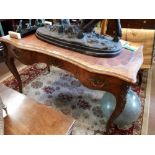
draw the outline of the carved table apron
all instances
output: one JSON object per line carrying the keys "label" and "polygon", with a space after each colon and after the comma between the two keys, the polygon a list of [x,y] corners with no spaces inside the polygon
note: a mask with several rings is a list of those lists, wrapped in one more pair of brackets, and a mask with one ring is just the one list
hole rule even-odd
{"label": "carved table apron", "polygon": [[18,72],[14,63],[15,58],[21,62],[26,65],[31,65],[35,63],[42,62],[46,63],[49,65],[53,65],[68,71],[72,73],[76,78],[80,80],[82,84],[89,88],[97,90],[102,90],[110,92],[115,96],[116,100],[116,106],[107,123],[106,128],[107,134],[113,122],[120,114],[123,110],[125,106],[127,93],[129,89],[130,85],[136,83],[136,79],[137,73],[141,66],[143,62],[143,47],[138,45],[133,44],[138,47],[136,52],[132,52],[123,48],[121,54],[113,58],[99,58],[86,55],[82,54],[69,50],[58,47],[55,46],[42,41],[36,38],[34,34],[26,37],[19,40],[11,38],[8,36],[1,37],[0,40],[4,44],[5,48],[6,58],[6,63],[9,69],[18,81],[19,87],[19,91],[22,92],[22,82]]}

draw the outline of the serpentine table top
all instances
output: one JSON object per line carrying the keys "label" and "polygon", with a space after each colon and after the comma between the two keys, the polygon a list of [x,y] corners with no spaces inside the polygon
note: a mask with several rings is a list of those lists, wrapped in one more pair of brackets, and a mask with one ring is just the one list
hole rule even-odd
{"label": "serpentine table top", "polygon": [[94,73],[97,73],[105,75],[109,75],[121,79],[130,83],[135,83],[138,70],[139,70],[143,62],[143,47],[138,44],[130,43],[138,48],[135,52],[123,48],[121,54],[113,58],[103,58],[86,55],[66,49],[49,44],[40,40],[33,34],[19,40],[18,39],[10,38],[9,35],[1,37],[0,41],[11,44],[12,45],[16,47],[21,49],[34,51],[40,53],[41,53],[58,58],[62,60],[70,62],[75,65]]}
{"label": "serpentine table top", "polygon": [[49,65],[54,65],[58,67],[66,70],[72,73],[76,78],[80,80],[82,84],[89,88],[97,90],[101,90],[111,92],[115,96],[116,100],[116,106],[110,117],[107,122],[106,129],[106,133],[109,134],[113,123],[116,118],[120,115],[124,108],[127,101],[127,94],[129,90],[132,83],[136,83],[137,74],[143,62],[143,47],[137,44],[129,43],[133,46],[136,47],[136,51],[132,51],[122,48],[121,53],[117,56],[113,58],[107,58],[95,57],[83,54],[70,50],[59,47],[53,45],[40,40],[33,34],[19,40],[11,38],[8,36],[1,37],[0,41],[4,44],[5,48],[6,57],[5,62],[9,69],[15,77],[18,82],[19,90],[22,93],[22,81],[14,63],[14,59],[17,59],[26,65],[31,65],[34,63],[42,62],[47,63],[48,69],[50,71]]}

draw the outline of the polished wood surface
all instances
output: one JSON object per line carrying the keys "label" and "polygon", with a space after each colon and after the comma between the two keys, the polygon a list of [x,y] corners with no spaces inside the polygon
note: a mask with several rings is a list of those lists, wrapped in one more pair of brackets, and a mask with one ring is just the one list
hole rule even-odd
{"label": "polished wood surface", "polygon": [[89,88],[97,90],[102,90],[110,92],[115,96],[116,100],[116,106],[107,123],[106,129],[107,133],[113,122],[120,114],[123,110],[125,106],[126,102],[126,96],[130,87],[130,85],[136,82],[137,73],[141,66],[143,62],[143,46],[139,46],[139,44],[130,43],[138,48],[134,52],[124,49],[123,48],[121,54],[113,58],[100,58],[86,55],[73,51],[61,48],[42,41],[36,38],[35,35],[31,35],[19,40],[10,38],[9,36],[5,36],[0,39],[3,43],[5,47],[6,59],[6,63],[8,67],[17,80],[19,85],[19,91],[22,92],[22,82],[19,74],[16,68],[14,63],[14,59],[17,59],[26,65],[31,65],[35,63],[42,62],[46,63],[49,65],[53,65],[66,70],[72,73],[76,78],[80,80],[82,84]]}
{"label": "polished wood surface", "polygon": [[[15,39],[8,36],[3,36],[5,37],[0,38],[0,41],[7,43],[16,47],[20,49],[33,51],[44,54],[66,61],[71,62],[71,63],[76,65],[81,68],[83,68],[91,72],[97,73],[105,75],[109,75],[125,80],[125,81],[135,83],[136,81],[136,75],[143,61],[142,46],[140,46],[138,50],[136,52],[132,52],[128,50],[124,49],[123,48],[121,54],[116,57],[112,58],[100,58],[86,55],[76,52],[55,46],[37,39],[35,35],[30,35],[30,36],[23,38],[20,40]],[[16,48],[16,53],[18,52]],[[20,56],[15,55],[18,57]],[[136,45],[139,46],[139,44]],[[29,57],[31,57],[30,54]],[[24,55],[24,50],[23,53]]]}
{"label": "polished wood surface", "polygon": [[29,98],[24,95],[17,92],[5,86],[0,84],[0,94],[5,105],[6,104],[7,106],[8,116],[6,116],[4,120],[5,126],[5,134],[8,135],[60,135],[69,134],[71,130],[72,125],[74,124],[74,120],[70,117],[69,117],[58,111],[52,108],[37,102],[32,99]]}

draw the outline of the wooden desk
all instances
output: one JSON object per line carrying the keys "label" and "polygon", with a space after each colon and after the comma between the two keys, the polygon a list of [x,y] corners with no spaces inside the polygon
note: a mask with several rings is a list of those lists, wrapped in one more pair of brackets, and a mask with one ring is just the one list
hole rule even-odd
{"label": "wooden desk", "polygon": [[117,118],[124,108],[126,103],[126,96],[129,89],[130,85],[136,82],[137,73],[141,66],[143,62],[143,48],[141,45],[136,52],[132,52],[128,50],[124,49],[123,48],[121,54],[116,57],[112,58],[99,58],[82,54],[69,50],[58,47],[47,43],[37,39],[35,35],[31,35],[19,40],[10,38],[9,36],[0,37],[0,41],[4,43],[6,52],[6,63],[13,74],[18,81],[19,87],[20,92],[22,92],[22,83],[20,77],[14,64],[14,60],[15,58],[27,65],[31,65],[31,64],[39,62],[43,62],[54,65],[58,67],[66,70],[74,74],[76,78],[80,80],[85,86],[92,89],[101,90],[107,91],[112,93],[116,98],[117,103],[115,109],[112,114],[106,126],[107,132],[110,127],[115,119]]}
{"label": "wooden desk", "polygon": [[5,86],[0,84],[0,94],[2,98],[4,104],[7,105],[8,116],[4,118],[4,123],[5,129],[4,133],[7,135],[60,135],[69,134],[71,131],[72,126],[74,123],[74,119],[71,118],[58,111],[57,111],[52,108],[42,104],[38,103],[32,99],[29,98],[24,95],[17,92]]}

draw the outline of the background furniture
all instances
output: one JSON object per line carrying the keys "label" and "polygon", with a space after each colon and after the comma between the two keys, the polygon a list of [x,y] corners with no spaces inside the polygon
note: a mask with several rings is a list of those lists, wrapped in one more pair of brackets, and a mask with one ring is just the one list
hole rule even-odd
{"label": "background furniture", "polygon": [[[17,22],[19,22],[19,19],[0,19],[1,24],[3,28],[3,32],[4,34],[3,35],[7,35],[8,33],[8,31],[15,31],[17,27],[16,26]],[[2,34],[0,35],[2,36]]]}
{"label": "background furniture", "polygon": [[127,28],[123,28],[122,31],[122,39],[130,42],[133,42],[142,44],[144,47],[143,51],[144,61],[142,67],[141,65],[141,69],[147,69],[151,68],[152,64],[153,54],[154,50],[155,36],[155,30],[141,29],[135,29]]}
{"label": "background furniture", "polygon": [[70,117],[65,115],[61,112],[57,111],[54,109],[45,105],[38,103],[32,99],[29,98],[24,95],[17,92],[5,86],[0,84],[0,92],[3,102],[7,107],[8,117],[7,115],[4,119],[4,134],[11,135],[51,135],[60,135],[69,134],[71,133],[71,129],[74,123],[74,119]]}
{"label": "background furniture", "polygon": [[4,36],[4,33],[3,28],[0,20],[0,36]]}
{"label": "background furniture", "polygon": [[[4,49],[0,41],[0,62],[4,61],[4,50],[2,49]],[[3,28],[0,20],[0,36],[4,36],[4,33]]]}
{"label": "background furniture", "polygon": [[[153,54],[154,50],[155,36],[155,19],[121,19],[122,33],[122,39],[131,42],[139,43],[144,45],[143,56],[144,54],[144,61],[142,66],[141,69],[149,69],[152,65]],[[109,35],[114,35],[114,31],[115,24],[113,20],[107,20],[106,24],[106,28],[104,26],[103,31],[101,28],[101,32],[102,34],[105,33]],[[103,23],[105,22],[103,19]],[[106,29],[106,33],[104,30]]]}
{"label": "background furniture", "polygon": [[3,62],[4,60],[4,48],[2,44],[1,43],[0,41],[0,62]]}
{"label": "background furniture", "polygon": [[[121,24],[122,28],[126,28],[139,29],[147,29],[154,30],[155,28],[155,19],[121,19]],[[109,18],[107,27],[107,31],[106,33],[110,35],[112,35],[115,33],[111,30],[114,30],[115,24],[113,20],[114,19],[110,19]]]}
{"label": "background furniture", "polygon": [[[150,69],[152,65],[155,52],[155,20],[147,19],[121,19],[122,31],[122,39],[131,42],[133,42],[142,44],[144,47],[143,51],[144,61],[139,72],[138,73],[138,82],[139,86],[142,82],[143,69]],[[115,24],[113,20],[108,20],[104,19],[101,23],[101,34],[106,34],[111,35],[113,36],[115,32],[113,31],[115,26]]]}
{"label": "background furniture", "polygon": [[136,83],[137,73],[141,66],[143,61],[142,46],[135,44],[133,45],[138,48],[134,53],[126,49],[122,49],[122,52],[117,56],[113,58],[100,58],[82,54],[77,52],[61,48],[47,43],[37,39],[35,35],[31,35],[26,37],[19,40],[11,38],[8,36],[1,37],[0,39],[5,45],[6,59],[6,63],[13,74],[17,80],[19,84],[19,89],[22,93],[22,84],[21,79],[17,70],[14,63],[15,58],[27,65],[32,65],[33,63],[42,62],[50,64],[66,70],[70,72],[75,75],[75,77],[81,81],[81,83],[89,88],[99,90],[104,90],[112,93],[116,98],[116,106],[108,121],[107,126],[107,133],[113,122],[119,115],[123,110],[126,103],[126,96],[131,84]]}

